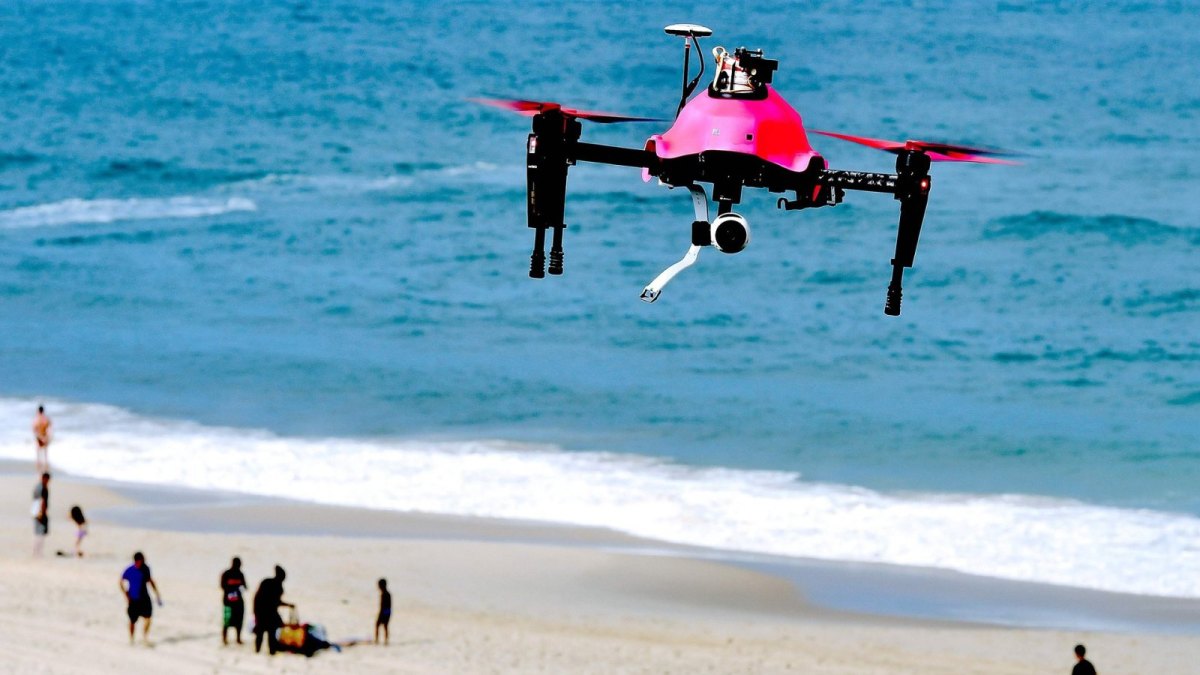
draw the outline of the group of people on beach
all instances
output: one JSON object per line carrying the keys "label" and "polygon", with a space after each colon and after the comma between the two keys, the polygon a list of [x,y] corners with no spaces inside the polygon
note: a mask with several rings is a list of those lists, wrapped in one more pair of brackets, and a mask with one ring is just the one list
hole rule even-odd
{"label": "group of people on beach", "polygon": [[[280,651],[284,640],[284,632],[289,626],[280,615],[279,607],[295,608],[294,604],[283,600],[286,572],[283,567],[275,564],[273,576],[263,579],[254,595],[252,603],[255,652],[260,652],[265,641],[270,656]],[[157,606],[162,607],[162,598],[143,553],[139,551],[134,553],[132,563],[122,573],[119,585],[126,599],[130,643],[134,644],[137,621],[142,620],[143,641],[148,643],[154,605],[149,597],[152,590]],[[248,588],[240,557],[233,557],[229,568],[221,574],[219,585],[222,592],[223,615],[221,637],[223,645],[229,645],[229,632],[233,631],[237,645],[244,644],[242,638],[245,615],[245,594]],[[380,579],[377,584],[380,591],[380,607],[375,626],[375,643],[379,643],[381,629],[386,646],[391,612],[391,595],[387,588],[386,579]],[[319,635],[301,635],[298,640],[311,642],[308,647],[313,650],[334,646]],[[294,630],[304,631],[304,626],[293,626]]]}
{"label": "group of people on beach", "polygon": [[[265,639],[270,654],[276,654],[279,646],[277,632],[285,625],[279,613],[279,607],[288,607],[294,609],[295,605],[283,600],[283,583],[287,572],[278,564],[274,568],[274,576],[261,580],[253,599],[255,651],[260,652]],[[222,573],[220,580],[223,608],[222,643],[228,645],[229,630],[234,630],[237,644],[243,644],[242,633],[245,614],[244,592],[248,589],[240,557],[234,557],[228,570]]]}
{"label": "group of people on beach", "polygon": [[[40,558],[43,554],[45,540],[49,534],[50,494],[49,488],[51,477],[48,456],[51,422],[43,406],[39,406],[32,425],[37,449],[35,463],[35,469],[39,475],[39,482],[34,486],[30,513],[33,519],[34,540],[33,555]],[[70,520],[76,524],[76,534],[73,555],[78,558],[83,556],[82,542],[88,533],[88,526],[81,507],[73,504],[69,511]],[[58,551],[58,555],[68,555],[62,551]]]}
{"label": "group of people on beach", "polygon": [[[280,606],[294,609],[295,605],[283,600],[283,583],[286,578],[286,570],[276,564],[273,576],[262,580],[253,598],[252,606],[254,618],[255,651],[260,653],[264,640],[267,644],[269,654],[274,654],[280,649],[282,632],[286,625],[279,612]],[[237,644],[243,644],[242,634],[245,612],[244,594],[248,589],[240,557],[233,557],[230,568],[222,573],[220,580],[223,608],[222,644],[228,645],[229,631],[234,630]],[[386,579],[379,579],[380,607],[376,620],[374,641],[379,644],[379,635],[382,630],[385,646],[388,642],[388,629],[391,613],[391,595],[387,588]],[[313,639],[310,635],[300,639]],[[320,641],[324,642],[324,637],[316,637]]]}
{"label": "group of people on beach", "polygon": [[[121,574],[119,585],[127,603],[126,613],[129,620],[129,637],[131,645],[135,640],[137,622],[141,620],[143,640],[148,643],[154,605],[162,606],[162,598],[143,553],[139,551],[133,554],[132,562]],[[276,564],[273,576],[262,580],[253,598],[252,608],[254,621],[255,651],[260,652],[264,641],[273,656],[280,648],[280,633],[287,626],[279,612],[280,607],[296,608],[294,604],[283,601],[285,570]],[[35,467],[41,478],[34,489],[31,507],[35,539],[33,553],[36,558],[42,556],[45,540],[49,534],[50,494],[51,477],[48,456],[52,423],[43,406],[39,405],[32,425],[36,446]],[[242,633],[245,616],[244,595],[248,588],[240,557],[233,557],[230,568],[222,573],[220,580],[223,608],[222,643],[228,645],[229,631],[234,631],[237,644],[243,644]],[[388,644],[391,609],[391,596],[385,579],[379,579],[380,607],[376,618],[374,641],[378,643],[382,632],[384,645]],[[82,542],[87,533],[87,522],[79,505],[70,508],[70,518],[77,526],[74,557],[83,557]],[[151,603],[151,591],[155,599]]]}
{"label": "group of people on beach", "polygon": [[[275,564],[274,575],[261,581],[252,602],[255,651],[260,652],[264,641],[271,656],[281,650],[281,638],[288,627],[279,612],[280,607],[296,608],[294,604],[283,599],[286,570]],[[148,643],[153,611],[150,595],[152,590],[157,606],[162,606],[162,598],[143,553],[139,551],[133,554],[132,564],[125,568],[118,583],[126,599],[130,643],[134,644],[137,621],[142,620],[143,640]],[[34,487],[32,510],[35,537],[34,556],[41,556],[44,542],[49,530],[50,467],[48,457],[52,423],[43,406],[39,406],[32,425],[37,448],[36,467],[41,481]],[[233,557],[229,568],[222,573],[220,578],[223,612],[221,638],[224,645],[229,645],[229,632],[233,630],[237,644],[241,645],[245,614],[245,594],[248,588],[240,557]],[[374,643],[379,644],[381,632],[385,646],[389,641],[389,626],[392,610],[392,598],[385,578],[377,581],[380,600],[374,631]],[[70,517],[77,527],[74,556],[83,557],[82,542],[87,533],[87,524],[80,506],[71,507]],[[1096,675],[1097,671],[1087,658],[1085,645],[1079,644],[1073,648],[1077,660],[1071,675]],[[315,639],[325,647],[336,646],[325,641],[322,635],[308,638]]]}

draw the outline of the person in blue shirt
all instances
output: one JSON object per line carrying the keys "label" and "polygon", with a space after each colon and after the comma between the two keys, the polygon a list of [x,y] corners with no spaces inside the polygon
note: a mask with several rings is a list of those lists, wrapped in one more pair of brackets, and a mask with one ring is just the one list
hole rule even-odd
{"label": "person in blue shirt", "polygon": [[119,586],[126,597],[128,602],[127,614],[129,619],[129,633],[130,643],[134,643],[135,625],[139,618],[144,619],[143,626],[143,642],[149,643],[148,635],[151,625],[152,608],[148,590],[153,589],[158,606],[162,605],[161,596],[153,579],[149,566],[145,564],[144,555],[139,551],[133,555],[133,564],[125,569],[119,582]]}

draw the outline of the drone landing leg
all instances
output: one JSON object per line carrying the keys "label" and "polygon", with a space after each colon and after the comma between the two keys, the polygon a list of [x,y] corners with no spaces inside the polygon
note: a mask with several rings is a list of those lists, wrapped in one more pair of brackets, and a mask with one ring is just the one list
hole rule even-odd
{"label": "drone landing leg", "polygon": [[547,229],[554,229],[548,272],[552,275],[561,275],[563,271],[563,239],[566,183],[569,164],[566,148],[569,142],[574,142],[578,137],[580,126],[578,121],[566,118],[556,109],[537,114],[533,121],[533,132],[528,136],[527,153],[527,196],[528,226],[535,230],[535,242],[531,257],[530,277],[543,278],[546,273],[545,241]]}
{"label": "drone landing leg", "polygon": [[663,288],[668,283],[680,272],[696,262],[701,247],[693,244],[689,248],[681,260],[668,267],[649,284],[645,287],[640,297],[645,302],[652,303],[657,300]]}
{"label": "drone landing leg", "polygon": [[901,310],[903,269],[913,265],[916,250],[926,208],[931,181],[928,175],[930,160],[923,152],[906,151],[897,158],[897,174],[896,199],[901,202],[895,257],[891,261],[893,272],[887,293],[884,311],[888,316],[898,316]]}
{"label": "drone landing leg", "polygon": [[663,289],[676,275],[696,262],[701,247],[711,245],[708,218],[708,199],[703,187],[694,184],[687,186],[692,198],[695,215],[695,220],[692,225],[692,243],[682,258],[667,268],[645,287],[640,297],[643,301],[651,303],[657,300]]}

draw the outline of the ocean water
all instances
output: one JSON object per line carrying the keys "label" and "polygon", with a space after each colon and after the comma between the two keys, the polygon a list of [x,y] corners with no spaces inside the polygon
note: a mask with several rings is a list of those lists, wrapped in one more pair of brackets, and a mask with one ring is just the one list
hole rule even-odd
{"label": "ocean water", "polygon": [[[744,551],[944,567],[984,575],[1151,594],[1200,597],[1200,496],[1200,189],[1199,19],[1186,3],[1053,4],[913,2],[864,9],[853,3],[760,2],[746,9],[678,3],[404,2],[142,2],[4,3],[0,8],[0,456],[29,458],[32,408],[45,400],[58,430],[51,459],[79,474],[259,492],[339,503],[599,525],[673,541]],[[741,208],[755,231],[750,248],[735,257],[707,251],[650,306],[637,300],[642,287],[686,249],[691,201],[620,168],[582,165],[571,170],[564,277],[529,280],[523,157],[527,120],[466,102],[472,96],[521,96],[669,119],[679,98],[680,45],[660,28],[684,20],[715,29],[703,47],[760,47],[781,63],[774,84],[816,130],[992,145],[1023,152],[1022,166],[934,165],[932,198],[901,318],[881,314],[895,234],[896,202],[883,196],[852,192],[840,207],[795,213],[774,210],[775,195],[747,191]],[[835,168],[889,171],[892,157],[825,137],[811,139]],[[637,147],[662,124],[587,127],[584,140]]]}

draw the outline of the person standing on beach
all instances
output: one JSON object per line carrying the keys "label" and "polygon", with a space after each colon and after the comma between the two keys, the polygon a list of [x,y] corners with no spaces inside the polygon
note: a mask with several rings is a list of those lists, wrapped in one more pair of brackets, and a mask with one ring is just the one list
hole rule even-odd
{"label": "person standing on beach", "polygon": [[139,551],[133,555],[133,564],[126,568],[119,582],[119,586],[126,597],[128,602],[127,613],[129,620],[129,634],[130,644],[134,643],[135,625],[139,618],[144,619],[143,626],[143,641],[149,645],[148,635],[151,625],[152,608],[148,589],[153,589],[156,598],[157,604],[162,605],[161,596],[153,579],[149,566],[145,564],[144,555]]}
{"label": "person standing on beach", "polygon": [[274,577],[263,579],[258,588],[253,600],[253,607],[255,622],[255,651],[260,653],[264,635],[267,639],[269,654],[274,655],[278,648],[277,630],[283,626],[283,621],[278,612],[280,606],[294,607],[294,605],[283,601],[282,596],[284,591],[282,583],[286,577],[285,570],[276,564]]}
{"label": "person standing on beach", "polygon": [[83,557],[82,544],[83,539],[87,536],[88,532],[87,522],[80,506],[76,505],[70,509],[70,517],[77,527],[77,531],[74,551],[76,557]]}
{"label": "person standing on beach", "polygon": [[235,556],[231,563],[231,567],[222,574],[220,584],[223,591],[223,607],[224,617],[222,633],[222,643],[228,645],[227,633],[230,628],[235,629],[237,644],[244,644],[241,637],[244,618],[244,602],[243,593],[247,587],[246,581],[241,569],[241,559]]}
{"label": "person standing on beach", "polygon": [[39,405],[37,413],[33,421],[32,427],[37,446],[36,461],[36,471],[44,473],[50,471],[48,460],[48,448],[50,441],[50,435],[51,419],[45,414],[44,406]]}
{"label": "person standing on beach", "polygon": [[50,479],[50,473],[42,473],[40,483],[34,487],[33,500],[31,508],[35,538],[33,554],[36,558],[42,556],[45,539],[48,534],[49,492],[48,486]]}
{"label": "person standing on beach", "polygon": [[1097,672],[1092,663],[1085,658],[1086,648],[1083,644],[1078,644],[1073,648],[1078,662],[1073,668],[1072,675],[1097,675]]}
{"label": "person standing on beach", "polygon": [[380,606],[375,627],[374,642],[378,645],[380,629],[382,628],[384,637],[384,644],[387,645],[389,640],[389,625],[392,608],[392,600],[390,592],[387,589],[387,584],[386,579],[381,578],[378,582],[378,587],[380,591]]}

